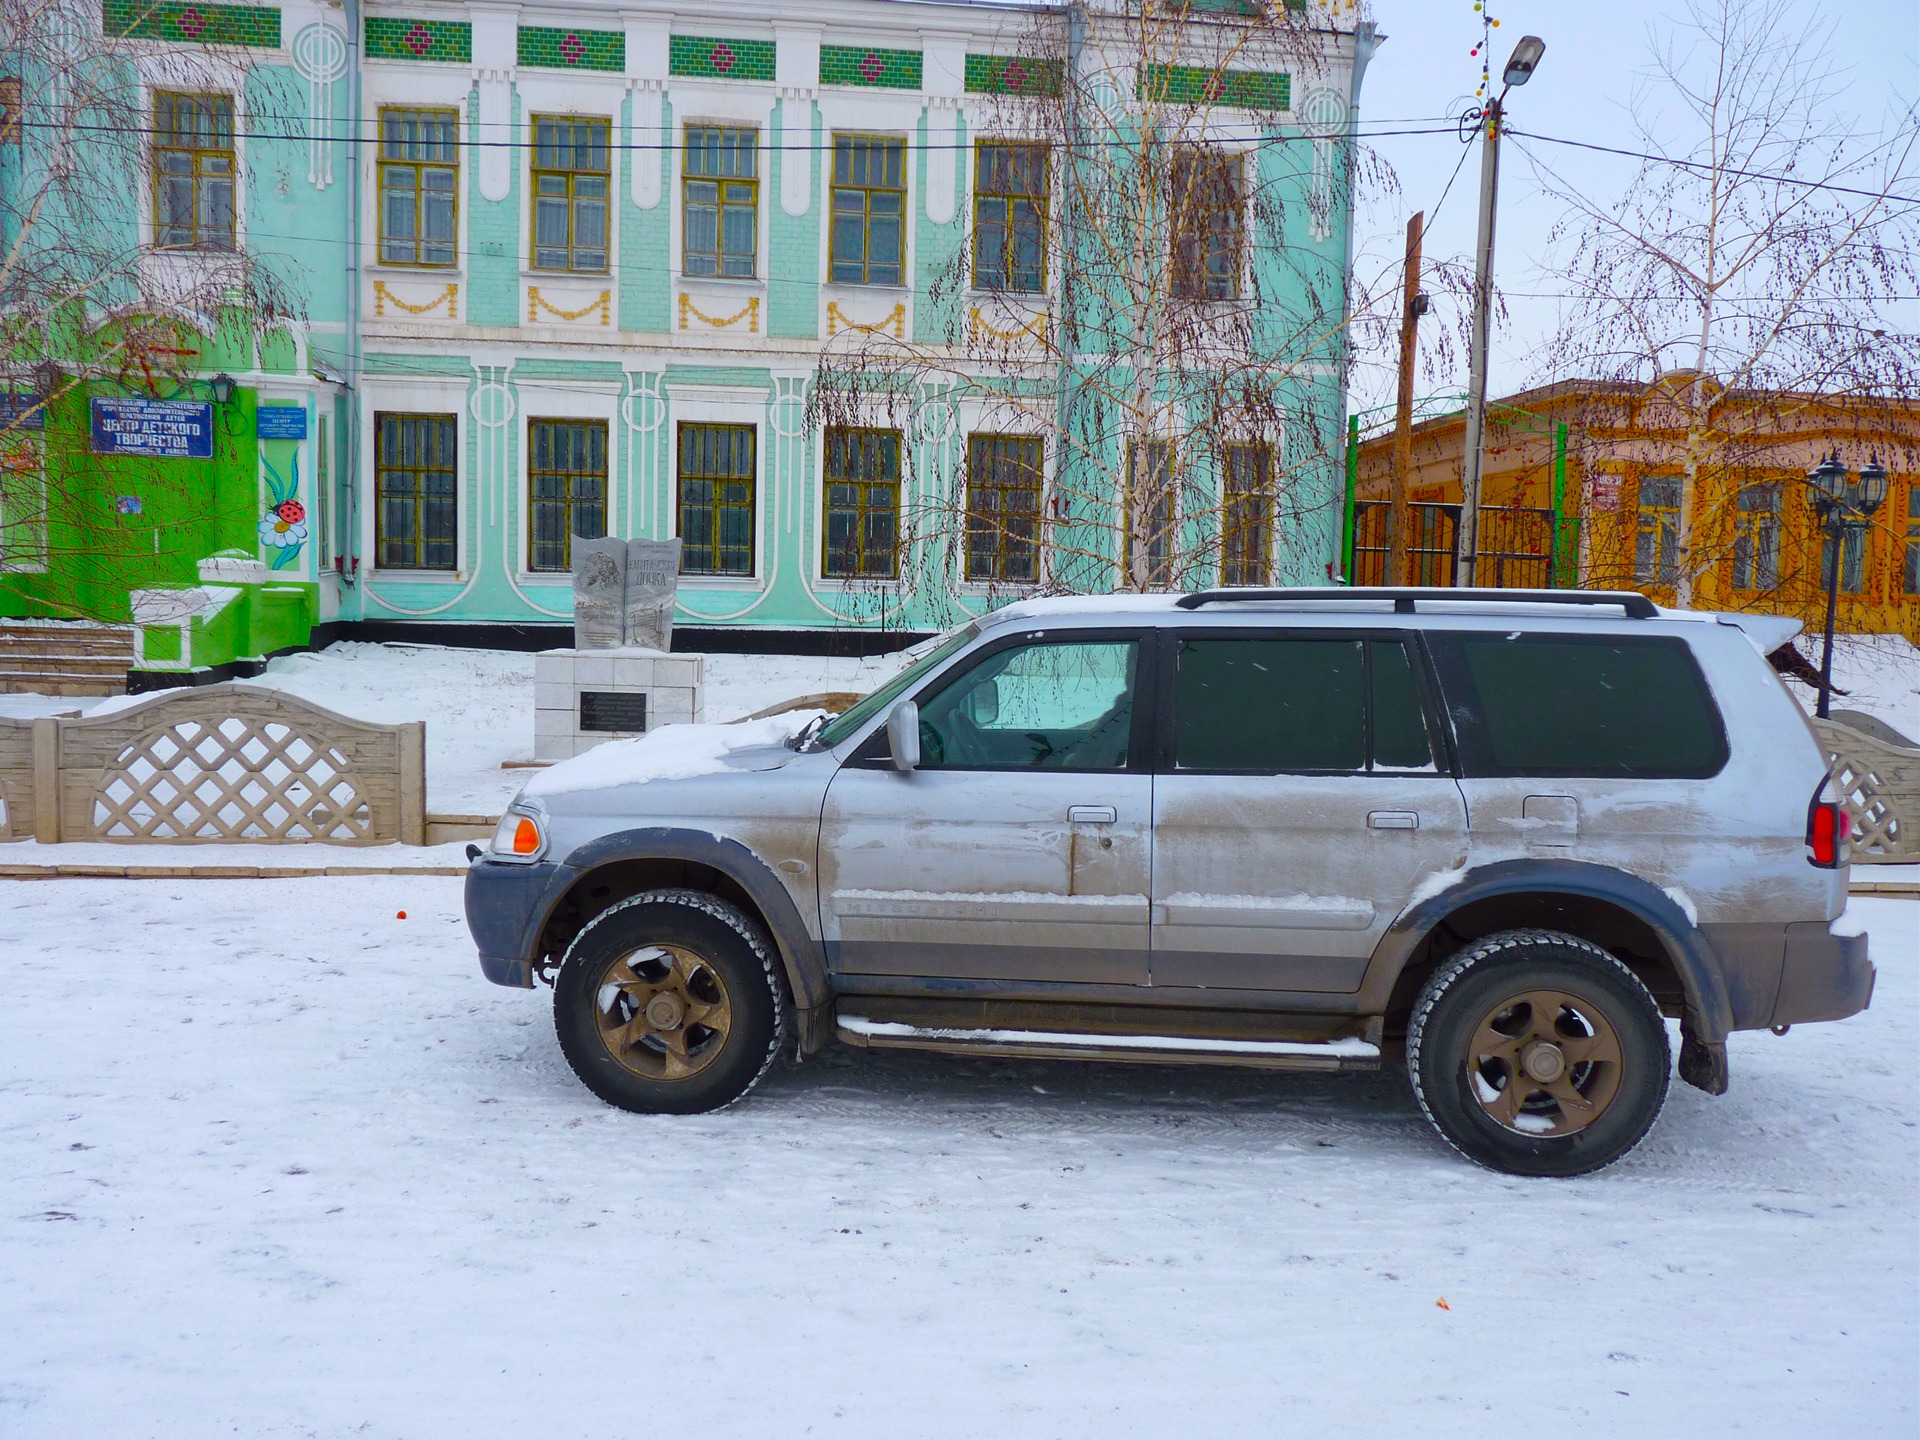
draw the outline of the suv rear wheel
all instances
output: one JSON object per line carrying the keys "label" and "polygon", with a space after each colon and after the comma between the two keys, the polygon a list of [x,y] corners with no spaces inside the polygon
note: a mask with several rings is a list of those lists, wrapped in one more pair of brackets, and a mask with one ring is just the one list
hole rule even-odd
{"label": "suv rear wheel", "polygon": [[554,984],[555,1028],[562,1051],[582,1082],[609,1105],[644,1113],[693,1113],[718,1109],[743,1096],[765,1074],[780,1048],[783,1012],[771,947],[752,922],[734,906],[696,890],[655,890],[628,898],[596,916],[570,944]]}
{"label": "suv rear wheel", "polygon": [[1410,1077],[1423,1111],[1445,1139],[1469,1159],[1509,1174],[1564,1177],[1595,1172],[1631,1151],[1650,1130],[1666,1098],[1671,1060],[1666,1030],[1656,1004],[1638,977],[1607,950],[1560,931],[1515,930],[1484,937],[1454,956],[1428,981],[1409,1022],[1406,1056]]}

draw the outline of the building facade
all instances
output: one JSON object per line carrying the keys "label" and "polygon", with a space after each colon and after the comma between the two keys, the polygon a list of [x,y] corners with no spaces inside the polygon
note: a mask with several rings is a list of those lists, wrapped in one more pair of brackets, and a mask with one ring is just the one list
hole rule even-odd
{"label": "building facade", "polygon": [[[48,530],[10,528],[0,611],[141,619],[145,666],[195,668],[277,647],[300,621],[564,625],[571,617],[570,536],[680,538],[680,626],[924,630],[1033,587],[1112,588],[1122,572],[1052,570],[1038,518],[1098,489],[1055,435],[1011,433],[992,413],[996,387],[1069,388],[1116,357],[1082,353],[1049,368],[1017,355],[1000,367],[965,340],[1036,334],[1066,318],[1074,163],[1021,129],[1016,98],[1051,94],[1093,65],[1121,110],[1148,86],[1195,92],[1201,154],[1280,202],[1214,208],[1193,240],[1165,215],[1151,245],[1182,250],[1199,300],[1339,317],[1350,259],[1347,137],[1372,36],[1343,4],[1281,7],[1286,43],[1231,41],[1261,5],[1067,6],[824,0],[783,10],[758,3],[503,5],[452,1],[267,7],[103,0],[101,26],[131,48],[153,137],[127,237],[156,266],[194,267],[238,250],[261,257],[298,295],[299,319],[265,330],[205,309],[172,317],[187,373],[165,393],[141,385],[138,364],[64,388],[15,381],[11,404],[87,444],[14,448],[14,472],[64,467],[54,490],[89,495],[119,549],[76,581]],[[1237,516],[1225,569],[1238,579],[1324,580],[1338,561],[1345,358],[1339,325],[1319,326],[1304,358],[1297,328],[1261,341],[1292,368],[1276,433],[1236,436],[1240,458],[1195,460],[1202,500],[1165,523],[1203,528]],[[943,383],[912,367],[910,418],[835,425],[816,402],[823,356],[886,342],[945,359]],[[933,495],[959,496],[970,538],[913,554],[910,515]],[[234,606],[282,620],[225,624],[239,639],[215,641],[215,615]],[[212,436],[168,439],[164,401],[205,408],[175,418]],[[173,79],[172,58],[199,51],[191,84]],[[1235,500],[1242,476],[1284,477]]]}

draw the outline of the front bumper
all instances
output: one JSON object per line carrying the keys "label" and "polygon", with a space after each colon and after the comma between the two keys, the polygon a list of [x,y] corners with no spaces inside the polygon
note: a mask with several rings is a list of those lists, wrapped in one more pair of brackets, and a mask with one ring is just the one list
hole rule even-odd
{"label": "front bumper", "polygon": [[1783,969],[1771,1022],[1775,1026],[1843,1019],[1869,1007],[1877,974],[1868,956],[1868,936],[1832,936],[1824,921],[1787,925]]}
{"label": "front bumper", "polygon": [[484,855],[472,862],[466,876],[464,902],[468,928],[479,952],[480,966],[486,978],[495,984],[532,989],[539,932],[547,911],[546,899],[564,867],[553,863],[526,864],[497,861]]}

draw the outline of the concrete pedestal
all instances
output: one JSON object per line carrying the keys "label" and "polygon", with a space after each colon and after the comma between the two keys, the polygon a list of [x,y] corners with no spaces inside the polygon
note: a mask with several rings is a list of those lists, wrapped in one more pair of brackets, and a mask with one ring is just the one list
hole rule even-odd
{"label": "concrete pedestal", "polygon": [[703,656],[674,656],[655,649],[625,647],[593,649],[557,649],[536,654],[535,759],[548,760],[568,759],[606,740],[635,737],[666,724],[693,722],[702,718]]}

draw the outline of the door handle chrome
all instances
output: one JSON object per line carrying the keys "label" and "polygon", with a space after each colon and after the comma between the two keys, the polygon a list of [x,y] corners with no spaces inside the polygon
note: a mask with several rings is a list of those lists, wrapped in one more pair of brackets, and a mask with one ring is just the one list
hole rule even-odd
{"label": "door handle chrome", "polygon": [[1117,812],[1114,806],[1077,805],[1069,807],[1068,818],[1071,824],[1112,824],[1117,822]]}
{"label": "door handle chrome", "polygon": [[1416,812],[1394,811],[1377,811],[1368,813],[1367,822],[1369,828],[1377,830],[1418,830],[1418,816]]}

